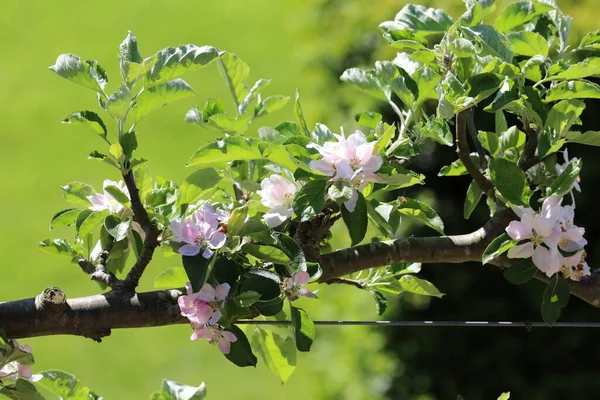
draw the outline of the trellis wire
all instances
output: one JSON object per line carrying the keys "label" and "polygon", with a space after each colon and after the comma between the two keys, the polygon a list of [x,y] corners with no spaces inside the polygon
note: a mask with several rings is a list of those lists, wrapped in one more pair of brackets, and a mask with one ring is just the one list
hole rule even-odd
{"label": "trellis wire", "polygon": [[[600,328],[600,322],[557,322],[550,326],[544,322],[510,321],[349,321],[343,320],[339,321],[333,320],[325,320],[321,321],[313,321],[315,325],[328,326],[389,326],[412,327],[503,327],[524,328],[528,330],[534,328]],[[235,324],[262,325],[291,325],[291,321],[286,320],[282,321],[274,321],[238,320]]]}

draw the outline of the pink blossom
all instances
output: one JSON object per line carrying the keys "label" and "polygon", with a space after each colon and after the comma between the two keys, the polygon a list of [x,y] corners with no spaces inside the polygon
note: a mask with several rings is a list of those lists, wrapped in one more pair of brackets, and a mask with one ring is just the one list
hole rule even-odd
{"label": "pink blossom", "polygon": [[187,243],[178,249],[179,253],[186,256],[194,256],[203,251],[203,257],[208,259],[214,254],[214,250],[221,248],[226,243],[226,236],[219,226],[219,214],[215,212],[210,204],[206,204],[190,217],[184,219],[178,218],[171,222],[171,229],[175,237],[175,241]]}
{"label": "pink blossom", "polygon": [[230,285],[226,283],[220,284],[213,288],[210,284],[205,283],[198,293],[193,293],[191,285],[188,281],[186,284],[187,295],[183,295],[178,298],[178,303],[180,308],[181,314],[189,319],[195,329],[202,327],[207,324],[216,324],[222,315],[222,309],[224,306],[225,300],[230,290]]}
{"label": "pink blossom", "polygon": [[298,189],[297,185],[291,181],[279,175],[272,175],[268,178],[264,179],[261,183],[261,190],[257,191],[261,198],[262,205],[271,208],[264,216],[265,223],[271,228],[281,225],[287,219],[293,215],[292,204],[294,197]]}
{"label": "pink blossom", "polygon": [[305,271],[299,271],[294,273],[293,277],[289,277],[284,280],[283,285],[284,294],[291,300],[295,300],[299,298],[298,296],[301,296],[313,298],[318,298],[317,295],[306,288],[300,288],[308,283],[310,279],[310,275]]}
{"label": "pink blossom", "polygon": [[373,154],[374,150],[375,142],[368,142],[365,136],[362,132],[358,130],[347,138],[343,135],[334,135],[338,141],[336,142],[327,142],[322,146],[311,142],[307,147],[315,148],[323,157],[319,160],[314,160],[309,163],[310,167],[332,177],[331,181],[336,181],[342,179],[348,181],[354,190],[352,198],[344,203],[349,211],[353,212],[355,208],[358,197],[356,190],[362,190],[370,182],[375,182],[382,183],[383,181],[375,172],[381,167],[383,160],[379,154]]}
{"label": "pink blossom", "polygon": [[117,214],[123,210],[124,206],[117,201],[111,194],[106,191],[107,186],[115,186],[119,189],[130,199],[130,195],[128,189],[123,181],[118,182],[109,180],[105,180],[103,184],[103,193],[97,193],[91,196],[86,196],[92,205],[88,208],[93,211],[99,211],[108,210],[112,214]]}
{"label": "pink blossom", "polygon": [[236,342],[237,338],[232,332],[226,331],[217,327],[213,326],[207,326],[197,329],[191,336],[191,340],[197,340],[200,338],[206,338],[210,344],[219,346],[220,351],[224,354],[229,354],[231,345],[231,343]]}
{"label": "pink blossom", "polygon": [[580,251],[571,256],[563,258],[563,266],[561,269],[561,271],[566,278],[576,281],[580,281],[584,276],[588,276],[591,274],[590,269],[585,259],[585,251],[581,250]]}
{"label": "pink blossom", "polygon": [[[0,370],[0,379],[6,379],[10,380],[15,381],[19,378],[27,379],[33,382],[37,382],[44,377],[40,374],[33,374],[29,365],[22,364],[18,361],[13,361],[3,366]],[[27,353],[31,353],[31,348],[27,345],[21,345],[15,340],[12,342],[22,351]]]}

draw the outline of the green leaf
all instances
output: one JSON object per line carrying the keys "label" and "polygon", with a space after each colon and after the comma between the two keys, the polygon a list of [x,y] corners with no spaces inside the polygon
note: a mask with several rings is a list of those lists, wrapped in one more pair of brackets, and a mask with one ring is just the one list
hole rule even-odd
{"label": "green leaf", "polygon": [[168,47],[158,52],[155,56],[145,59],[143,63],[153,63],[152,67],[146,73],[144,86],[146,90],[159,84],[173,80],[188,72],[191,72],[209,64],[220,55],[217,48],[210,46],[203,46],[199,47],[191,44],[174,47]]}
{"label": "green leaf", "polygon": [[310,131],[304,118],[303,112],[299,100],[300,96],[298,90],[296,90],[296,95],[294,109],[295,118],[299,128],[300,132],[303,136],[310,137]]}
{"label": "green leaf", "polygon": [[[101,224],[104,219],[108,214],[108,210],[104,210],[102,211],[94,211],[82,215],[81,212],[78,217],[77,226],[77,233],[80,238],[84,238],[90,233],[99,225]],[[79,222],[79,216],[85,217]]]}
{"label": "green leaf", "polygon": [[587,131],[583,133],[577,132],[570,132],[566,133],[565,137],[567,140],[567,142],[574,143],[578,143],[586,145],[595,146],[600,146],[600,131]]}
{"label": "green leaf", "polygon": [[404,275],[399,278],[398,282],[403,291],[421,295],[432,296],[441,298],[445,295],[439,291],[432,283],[427,281],[423,279],[418,278],[412,275]]}
{"label": "green leaf", "polygon": [[227,137],[219,139],[215,139],[200,147],[191,157],[186,166],[202,166],[207,167],[213,165],[220,166],[227,162],[248,160],[261,159],[262,155],[258,148],[258,141],[255,139],[240,137]]}
{"label": "green leaf", "polygon": [[388,303],[387,299],[384,294],[378,291],[373,290],[369,290],[369,291],[373,296],[376,302],[376,311],[379,316],[383,315],[387,309],[387,305]]}
{"label": "green leaf", "polygon": [[431,139],[436,142],[446,146],[451,146],[454,144],[452,132],[450,130],[447,123],[444,119],[440,118],[436,118],[426,122],[419,124],[418,129],[418,133],[424,137]]}
{"label": "green leaf", "polygon": [[208,168],[204,169],[201,169],[189,175],[180,187],[180,199],[181,203],[193,203],[198,199],[207,197],[210,193],[214,191],[218,183],[222,180],[222,176],[213,168]]}
{"label": "green leaf", "polygon": [[511,44],[507,37],[493,26],[483,24],[471,27],[463,27],[462,30],[470,39],[482,45],[482,55],[488,54],[499,58],[507,63],[511,63],[513,58],[513,52],[511,48]]}
{"label": "green leaf", "polygon": [[495,25],[501,32],[507,32],[528,22],[535,18],[538,15],[554,10],[554,6],[540,2],[524,1],[520,1],[507,6],[500,14],[495,21]]}
{"label": "green leaf", "polygon": [[119,51],[120,71],[123,78],[126,82],[131,82],[134,77],[135,73],[140,67],[140,63],[142,62],[142,58],[138,50],[137,40],[135,36],[129,31],[124,41],[120,44]]}
{"label": "green leaf", "polygon": [[119,85],[116,90],[107,97],[106,106],[107,111],[114,117],[119,119],[123,119],[128,112],[132,97],[130,89],[124,82],[123,84]]}
{"label": "green leaf", "polygon": [[178,78],[173,80],[165,82],[142,91],[136,100],[135,105],[132,110],[132,114],[135,121],[138,121],[147,115],[170,103],[195,95],[194,91],[188,83],[181,79]]}
{"label": "green leaf", "polygon": [[503,393],[499,396],[497,400],[509,400],[510,396],[510,392],[506,392],[504,393]]}
{"label": "green leaf", "polygon": [[64,239],[57,238],[55,239],[46,239],[40,242],[39,245],[40,249],[46,252],[51,254],[64,255],[71,257],[77,257],[78,255],[70,243]]}
{"label": "green leaf", "polygon": [[328,181],[322,180],[314,180],[306,183],[296,194],[293,201],[292,207],[296,216],[300,218],[301,221],[307,221],[310,219],[315,217],[323,208],[325,204],[325,197]]}
{"label": "green leaf", "polygon": [[293,338],[289,337],[284,339],[276,333],[257,328],[252,337],[252,346],[260,355],[269,369],[278,376],[282,383],[286,382],[293,372],[296,366],[296,349]]}
{"label": "green leaf", "polygon": [[254,304],[258,301],[259,301],[261,297],[260,293],[253,291],[247,291],[240,294],[235,297],[235,301],[237,302],[240,307],[248,307]]}
{"label": "green leaf", "polygon": [[118,202],[126,207],[130,207],[130,200],[128,196],[118,187],[114,185],[108,185],[104,187],[104,190],[114,198]]}
{"label": "green leaf", "polygon": [[517,241],[513,240],[509,237],[507,233],[504,233],[494,239],[486,248],[482,256],[482,263],[485,264],[496,258],[516,245]]}
{"label": "green leaf", "polygon": [[224,52],[219,59],[219,69],[221,74],[225,80],[231,92],[237,106],[241,104],[249,91],[246,80],[249,75],[250,69],[248,65],[235,54],[228,52]]}
{"label": "green leaf", "polygon": [[464,38],[458,38],[449,43],[449,48],[457,57],[462,58],[466,58],[473,57],[478,52],[472,42]]}
{"label": "green leaf", "polygon": [[54,65],[48,68],[60,76],[75,83],[102,93],[108,81],[108,79],[104,70],[95,60],[82,60],[79,56],[72,54],[60,54]]}
{"label": "green leaf", "polygon": [[131,160],[133,153],[137,148],[138,144],[136,134],[133,130],[129,132],[124,132],[119,138],[119,143],[121,146],[125,159],[126,160]]}
{"label": "green leaf", "polygon": [[504,271],[503,275],[509,282],[516,285],[520,285],[529,282],[533,278],[535,274],[538,269],[537,268],[530,259],[526,259],[512,265]]}
{"label": "green leaf", "polygon": [[396,30],[409,29],[424,36],[435,34],[445,33],[452,26],[453,22],[450,16],[442,9],[427,8],[423,5],[407,4],[401,10],[395,17],[393,21],[388,21],[380,24],[380,28],[390,30]]}
{"label": "green leaf", "polygon": [[469,96],[474,98],[474,101],[478,103],[489,97],[499,89],[503,82],[502,76],[494,73],[487,72],[474,75],[468,78],[466,84]]}
{"label": "green leaf", "polygon": [[0,386],[0,395],[5,396],[9,399],[16,400],[45,400],[45,397],[40,394],[32,383],[20,377],[13,386]]}
{"label": "green leaf", "polygon": [[64,193],[63,193],[66,200],[73,203],[89,206],[90,202],[86,197],[92,196],[96,193],[92,186],[81,182],[71,182],[66,185],[61,187]]}
{"label": "green leaf", "polygon": [[251,219],[246,222],[238,233],[238,236],[243,237],[257,233],[265,232],[271,229],[267,225],[260,221],[255,219]]}
{"label": "green leaf", "polygon": [[427,204],[411,198],[403,197],[399,201],[398,210],[401,214],[416,220],[435,230],[441,234],[444,234],[444,225],[438,214]]}
{"label": "green leaf", "polygon": [[363,240],[366,234],[368,225],[367,207],[365,198],[360,191],[357,191],[358,198],[353,212],[351,212],[347,209],[345,204],[342,205],[341,210],[343,220],[347,227],[351,240],[351,246],[355,246]]}
{"label": "green leaf", "polygon": [[570,162],[566,167],[562,173],[558,176],[546,190],[546,197],[556,194],[561,197],[571,191],[573,185],[576,181],[580,174],[582,167],[582,159],[578,159]]}
{"label": "green leaf", "polygon": [[241,206],[243,207],[238,207],[233,210],[227,224],[227,234],[230,236],[234,236],[238,235],[242,228],[248,216],[248,206]]}
{"label": "green leaf", "polygon": [[206,394],[206,385],[203,383],[197,387],[188,386],[177,382],[163,379],[160,391],[153,393],[151,400],[201,400],[205,398]]}
{"label": "green leaf", "polygon": [[286,106],[290,100],[289,96],[278,95],[274,95],[266,98],[261,102],[257,106],[254,114],[255,118],[267,115],[275,112]]}
{"label": "green leaf", "polygon": [[503,82],[494,99],[489,105],[484,108],[485,111],[494,113],[504,109],[510,105],[514,101],[519,99],[519,94],[517,85],[509,77],[505,77]]}
{"label": "green leaf", "polygon": [[548,56],[549,47],[545,38],[541,35],[535,32],[525,31],[510,33],[506,36],[511,43],[514,56],[526,56],[531,57],[537,55]]}
{"label": "green leaf", "polygon": [[554,142],[561,137],[568,134],[568,132],[573,125],[582,123],[579,118],[585,108],[585,104],[583,100],[573,99],[568,100],[563,100],[555,104],[548,113],[544,127],[544,131],[549,131]]}
{"label": "green leaf", "polygon": [[244,332],[240,328],[235,325],[231,325],[229,330],[233,332],[237,338],[236,342],[231,343],[230,353],[225,355],[227,359],[239,367],[256,366],[257,360],[256,356],[253,354],[252,349]]}
{"label": "green leaf", "polygon": [[381,127],[382,127],[382,132],[378,138],[376,142],[373,150],[373,154],[376,154],[380,152],[385,150],[391,143],[394,138],[396,131],[396,125],[389,125],[384,123]]}
{"label": "green leaf", "polygon": [[182,260],[183,266],[187,275],[188,279],[192,286],[193,292],[198,292],[202,287],[206,281],[208,271],[208,267],[210,260],[203,257],[201,252],[194,256],[182,256]]}
{"label": "green leaf", "polygon": [[354,115],[354,118],[358,125],[368,127],[372,129],[376,129],[378,124],[382,121],[382,115],[376,112],[363,112]]}
{"label": "green leaf", "polygon": [[542,318],[548,325],[552,325],[557,321],[561,314],[561,309],[567,305],[570,294],[570,286],[568,282],[557,274],[556,274],[554,278],[549,282],[543,294],[541,310]]}
{"label": "green leaf", "polygon": [[469,219],[472,213],[478,204],[481,199],[483,195],[482,191],[476,183],[475,181],[472,181],[467,190],[463,210],[463,216],[465,219]]}
{"label": "green leaf", "polygon": [[140,194],[141,200],[145,201],[147,194],[151,191],[153,184],[153,179],[150,170],[147,165],[143,165],[134,170],[134,178]]}
{"label": "green leaf", "polygon": [[101,399],[92,392],[89,388],[84,385],[73,375],[67,372],[59,370],[46,370],[41,372],[43,379],[36,383],[62,399],[78,400]]}
{"label": "green leaf", "polygon": [[124,239],[131,225],[131,220],[129,219],[121,222],[121,218],[116,215],[108,215],[104,221],[104,226],[110,235],[114,237],[116,242],[118,242]]}
{"label": "green leaf", "polygon": [[289,257],[281,250],[273,246],[265,245],[261,245],[253,243],[247,243],[242,246],[240,250],[246,252],[251,255],[255,257],[264,261],[280,264],[287,264],[291,261]]}
{"label": "green leaf", "polygon": [[549,89],[543,102],[548,102],[566,99],[587,98],[600,98],[600,85],[586,80],[570,80],[561,82]]}
{"label": "green leaf", "polygon": [[188,277],[184,268],[182,267],[171,267],[162,271],[158,274],[154,280],[153,284],[153,288],[158,289],[167,289],[184,287],[188,281]]}
{"label": "green leaf", "polygon": [[315,337],[315,325],[304,310],[290,305],[292,326],[295,337],[296,348],[302,352],[309,352]]}
{"label": "green leaf", "polygon": [[377,76],[381,78],[407,107],[412,107],[418,97],[418,88],[417,84],[408,74],[405,70],[397,67],[394,63],[387,61],[377,61],[375,65],[376,65]]}
{"label": "green leaf", "polygon": [[68,226],[72,225],[75,221],[81,209],[71,208],[60,211],[53,216],[50,225],[50,230],[60,227]]}
{"label": "green leaf", "polygon": [[344,71],[340,78],[341,81],[351,84],[365,93],[379,100],[387,101],[388,97],[383,89],[375,71],[371,69],[369,70],[363,70],[359,68],[351,68]]}
{"label": "green leaf", "polygon": [[88,159],[93,160],[95,160],[103,162],[120,170],[120,168],[117,162],[115,162],[114,158],[98,152],[99,151],[93,151],[88,155]]}
{"label": "green leaf", "polygon": [[590,32],[586,34],[583,38],[580,43],[579,48],[587,50],[593,50],[600,49],[600,30]]}
{"label": "green leaf", "polygon": [[[479,131],[479,132],[477,137],[484,149],[488,151],[492,156],[492,157],[496,157],[500,149],[499,137],[495,132]],[[466,167],[465,170],[466,172]]]}
{"label": "green leaf", "polygon": [[592,58],[588,58],[581,62],[571,65],[568,69],[563,72],[557,74],[544,79],[544,81],[557,80],[564,80],[579,79],[593,76],[596,77],[600,75],[600,57],[596,57]]}
{"label": "green leaf", "polygon": [[525,174],[517,164],[502,158],[495,158],[490,160],[489,166],[491,178],[495,186],[502,196],[508,201],[513,204],[527,207],[529,203],[530,189]]}
{"label": "green leaf", "polygon": [[307,269],[306,259],[303,251],[299,244],[293,239],[291,237],[279,232],[273,232],[271,236],[272,236],[275,241],[275,246],[280,249],[290,258],[292,262],[289,266],[292,274],[299,271],[306,271]]}
{"label": "green leaf", "polygon": [[260,91],[268,85],[269,85],[271,81],[266,79],[259,79],[250,89],[248,93],[239,106],[238,109],[239,114],[245,114],[248,107],[256,100],[260,97]]}
{"label": "green leaf", "polygon": [[484,18],[495,10],[495,0],[480,0],[472,3],[466,12],[461,16],[460,21],[462,26],[473,26],[479,24]]}
{"label": "green leaf", "polygon": [[66,124],[70,124],[74,122],[79,123],[86,127],[90,129],[97,134],[105,138],[107,134],[107,129],[104,123],[100,117],[95,113],[91,111],[82,111],[78,112],[75,112],[63,119],[62,123]]}

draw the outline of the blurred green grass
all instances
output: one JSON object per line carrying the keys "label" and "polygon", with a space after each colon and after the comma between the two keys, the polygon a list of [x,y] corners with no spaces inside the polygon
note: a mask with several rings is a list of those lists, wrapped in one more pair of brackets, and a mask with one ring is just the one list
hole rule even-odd
{"label": "blurred green grass", "polygon": [[[295,88],[305,91],[302,67],[298,61],[301,38],[296,35],[297,13],[307,4],[297,0],[282,2],[262,0],[253,1],[225,0],[218,2],[160,1],[128,2],[110,0],[100,3],[63,0],[50,3],[13,0],[4,0],[0,17],[0,43],[5,56],[0,59],[0,167],[5,182],[0,188],[3,239],[0,243],[2,257],[0,301],[33,297],[49,286],[58,286],[71,298],[98,293],[98,286],[66,260],[37,250],[37,243],[43,238],[73,235],[67,228],[48,232],[49,219],[57,211],[68,207],[58,187],[72,181],[85,181],[99,188],[104,178],[119,179],[113,169],[86,159],[91,150],[105,151],[103,142],[85,129],[60,124],[61,119],[73,111],[88,109],[98,111],[94,93],[60,78],[47,69],[60,53],[71,53],[98,60],[108,73],[108,90],[115,87],[119,78],[117,56],[118,46],[130,29],[137,37],[142,56],[146,57],[165,47],[188,43],[213,45],[236,53],[251,66],[251,79],[268,78],[274,80],[266,92],[293,96]],[[336,375],[341,383],[350,380],[355,369],[351,355],[328,354],[328,340],[316,341],[314,354],[299,354],[297,370],[284,386],[260,361],[257,368],[239,369],[224,358],[217,349],[202,342],[190,342],[190,326],[177,326],[114,331],[100,345],[84,338],[62,336],[26,339],[33,349],[36,360],[34,371],[53,368],[69,371],[106,399],[145,399],[159,387],[161,379],[166,378],[192,385],[206,382],[210,399],[322,398],[325,388],[316,371],[346,366]],[[191,153],[214,134],[182,121],[190,106],[203,104],[207,97],[220,97],[229,102],[228,93],[214,66],[184,77],[199,94],[158,111],[138,125],[139,143],[138,155],[148,159],[153,173],[181,182],[191,171],[183,166]],[[330,318],[344,317],[334,300],[351,288],[336,288],[323,295],[322,306],[328,299],[334,303],[319,311],[317,304],[300,304],[315,315],[330,312]],[[145,274],[140,290],[151,290],[153,277],[164,268],[178,264],[179,258],[165,258],[159,253]],[[364,318],[374,316],[372,299],[365,293],[346,316],[356,316],[356,308],[362,308]],[[293,117],[289,104],[284,110],[255,124],[250,130]],[[354,337],[362,330],[348,329],[343,333],[326,328],[317,330],[320,337]],[[378,335],[370,347],[380,348],[381,340]]]}

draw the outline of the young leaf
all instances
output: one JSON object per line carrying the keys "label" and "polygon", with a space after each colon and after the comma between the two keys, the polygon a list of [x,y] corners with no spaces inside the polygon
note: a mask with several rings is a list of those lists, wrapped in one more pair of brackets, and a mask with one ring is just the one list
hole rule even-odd
{"label": "young leaf", "polygon": [[428,205],[420,201],[411,198],[403,197],[399,200],[398,211],[403,215],[407,216],[420,222],[442,234],[444,234],[444,226],[443,222],[437,213]]}
{"label": "young leaf", "polygon": [[482,55],[488,54],[499,58],[507,63],[511,63],[513,58],[513,53],[511,44],[507,37],[493,26],[483,24],[471,27],[463,27],[462,29],[468,38],[482,45]]}
{"label": "young leaf", "polygon": [[300,352],[309,352],[311,347],[315,337],[315,325],[304,310],[290,305],[292,325],[295,337],[296,347]]}
{"label": "young leaf", "polygon": [[178,78],[152,87],[144,91],[137,97],[135,105],[132,111],[132,114],[135,121],[141,120],[142,118],[156,110],[166,105],[181,99],[195,95],[195,93],[191,86],[182,79]]}
{"label": "young leaf", "polygon": [[102,93],[108,81],[105,71],[95,60],[82,60],[80,57],[73,54],[60,54],[54,65],[48,68],[60,76],[73,82],[80,85]]}
{"label": "young leaf", "polygon": [[78,255],[71,244],[64,239],[58,238],[56,239],[46,239],[40,242],[39,245],[40,249],[48,253],[61,255],[65,255],[71,257],[77,257]]}
{"label": "young leaf", "polygon": [[502,196],[511,203],[528,207],[529,201],[530,189],[525,174],[517,164],[502,158],[495,158],[490,160],[489,166],[491,179]]}
{"label": "young leaf", "polygon": [[241,251],[247,252],[249,254],[255,257],[264,261],[280,264],[287,264],[291,261],[289,257],[281,250],[273,246],[265,245],[261,245],[253,243],[246,243],[241,247]]}
{"label": "young leaf", "polygon": [[270,84],[271,80],[263,79],[259,79],[250,89],[248,93],[243,100],[239,105],[238,110],[239,114],[245,114],[249,106],[256,100],[260,97],[260,93],[262,89],[263,89]]}
{"label": "young leaf", "polygon": [[222,176],[213,168],[208,168],[204,169],[201,169],[189,175],[180,187],[181,194],[180,199],[181,203],[192,203],[201,198],[203,198],[215,189],[218,183],[222,180]]}
{"label": "young leaf", "polygon": [[85,218],[80,221],[78,215],[77,228],[78,235],[80,238],[84,238],[90,233],[99,225],[100,225],[107,215],[109,210],[104,210],[102,211],[93,211],[89,213],[84,214]]}
{"label": "young leaf", "polygon": [[116,215],[108,215],[104,220],[104,226],[110,235],[114,237],[116,242],[118,242],[124,239],[131,225],[131,218],[123,221]]}
{"label": "young leaf", "polygon": [[213,165],[221,165],[227,162],[258,159],[263,158],[258,148],[258,141],[255,139],[240,137],[227,137],[219,139],[215,139],[200,147],[191,157],[186,166],[202,166],[207,167]]}
{"label": "young leaf", "polygon": [[234,236],[238,235],[241,230],[248,216],[248,206],[243,206],[241,207],[235,208],[232,212],[227,225],[227,234],[230,236]]}
{"label": "young leaf", "polygon": [[131,103],[132,95],[129,87],[124,83],[117,87],[116,91],[112,93],[107,97],[106,106],[107,111],[114,117],[119,119],[123,119],[128,112]]}
{"label": "young leaf", "polygon": [[250,71],[249,66],[235,54],[228,52],[224,52],[219,59],[219,69],[231,92],[237,108],[243,101],[249,91],[246,81]]}
{"label": "young leaf", "polygon": [[388,21],[380,24],[380,28],[395,31],[407,29],[425,36],[433,34],[445,33],[453,24],[452,18],[442,9],[427,8],[423,5],[407,4],[398,12],[393,21]]}
{"label": "young leaf", "polygon": [[535,32],[523,31],[521,32],[514,32],[507,35],[508,40],[511,42],[513,52],[515,56],[525,56],[532,57],[537,55],[541,55],[545,57],[548,55],[549,47],[547,41],[543,36]]}
{"label": "young leaf", "polygon": [[600,131],[587,131],[583,133],[577,132],[568,132],[564,135],[568,142],[573,143],[578,143],[586,145],[595,146],[600,146]]}
{"label": "young leaf", "polygon": [[500,14],[495,21],[495,25],[501,32],[507,32],[524,24],[530,21],[541,14],[554,10],[554,6],[540,2],[521,1],[508,5]]}
{"label": "young leaf", "polygon": [[315,181],[310,181],[301,188],[296,194],[294,198],[292,207],[296,216],[300,218],[301,221],[307,221],[310,219],[315,217],[323,208],[325,204],[325,195],[328,182],[324,180],[313,180]]}
{"label": "young leaf", "polygon": [[351,240],[351,246],[355,246],[363,240],[366,234],[368,225],[367,207],[365,198],[358,190],[357,192],[358,198],[353,212],[349,211],[343,203],[341,209],[343,220],[347,227]]}
{"label": "young leaf", "polygon": [[254,118],[256,118],[270,114],[277,111],[282,108],[286,106],[290,99],[289,96],[278,95],[274,95],[266,98],[262,101],[256,106],[254,114]]}
{"label": "young leaf", "polygon": [[16,384],[9,386],[0,385],[0,395],[9,399],[14,400],[45,400],[46,398],[39,393],[36,388],[32,383],[27,380],[23,379],[17,379]]}
{"label": "young leaf", "polygon": [[284,339],[276,333],[257,328],[252,337],[252,346],[260,355],[269,369],[278,376],[282,383],[286,382],[293,372],[296,366],[296,349],[293,338],[289,337]]}
{"label": "young leaf", "polygon": [[177,382],[163,379],[160,391],[153,393],[153,394],[150,400],[201,400],[205,398],[206,394],[206,385],[202,382],[200,386],[196,387],[185,385]]}
{"label": "young leaf", "polygon": [[432,296],[441,298],[445,295],[439,291],[433,284],[423,279],[418,278],[412,275],[404,275],[399,278],[398,282],[403,291],[421,295]]}
{"label": "young leaf", "polygon": [[486,248],[482,256],[482,263],[485,264],[507,251],[516,245],[517,241],[513,240],[509,237],[507,233],[504,233],[494,239]]}
{"label": "young leaf", "polygon": [[50,225],[50,230],[56,228],[65,226],[69,226],[74,223],[81,209],[71,208],[60,211],[53,216]]}
{"label": "young leaf", "polygon": [[588,98],[600,98],[600,85],[586,80],[570,80],[561,82],[549,89],[543,102],[548,102],[565,99]]}
{"label": "young leaf", "polygon": [[379,316],[383,315],[387,309],[387,303],[388,303],[387,299],[384,294],[378,291],[373,290],[369,290],[369,291],[373,296],[376,302],[376,311]]}
{"label": "young leaf", "polygon": [[214,61],[220,54],[217,48],[210,46],[203,46],[199,47],[191,44],[174,47],[169,47],[160,51],[153,57],[145,59],[143,63],[153,63],[152,67],[147,72],[145,78],[145,89],[173,80],[188,72],[194,71]]}
{"label": "young leaf", "polygon": [[107,133],[107,129],[104,123],[100,117],[95,113],[91,111],[81,111],[79,112],[75,112],[63,119],[62,123],[66,124],[70,124],[76,122],[81,124],[90,129],[102,137],[106,138]]}
{"label": "young leaf", "polygon": [[582,160],[578,159],[569,163],[562,173],[558,176],[546,190],[546,196],[548,197],[554,194],[562,197],[571,190],[573,185],[578,178],[582,167]]}
{"label": "young leaf", "polygon": [[60,398],[69,399],[88,399],[92,400],[101,398],[93,393],[89,388],[84,385],[73,375],[67,372],[58,370],[46,370],[41,372],[43,379],[36,383]]}
{"label": "young leaf", "polygon": [[90,202],[86,197],[92,196],[96,193],[92,186],[81,182],[71,182],[66,185],[61,187],[62,191],[63,189],[65,199],[73,203],[89,206]]}
{"label": "young leaf", "polygon": [[341,81],[351,84],[365,93],[379,100],[387,101],[390,94],[388,86],[387,95],[379,80],[375,71],[371,69],[369,70],[364,70],[357,68],[351,68],[344,71],[340,78]]}
{"label": "young leaf", "polygon": [[535,274],[538,269],[537,268],[530,259],[525,259],[512,265],[504,271],[503,275],[509,282],[516,285],[520,285],[529,282],[533,278]]}
{"label": "young leaf", "polygon": [[303,112],[299,100],[300,96],[298,90],[296,90],[296,96],[294,110],[296,121],[298,125],[300,132],[303,136],[310,137],[310,131],[304,118]]}
{"label": "young leaf", "polygon": [[[376,129],[378,125],[382,120],[382,115],[376,112],[363,112],[354,115],[354,118],[358,125],[368,127],[372,129]],[[374,153],[376,152],[378,151],[374,151]]]}
{"label": "young leaf", "polygon": [[[142,61],[142,58],[138,50],[137,39],[129,30],[128,34],[119,47],[119,56],[121,74],[124,80],[131,83],[130,72],[136,72],[135,69],[139,69]],[[133,68],[130,64],[134,64]]]}

